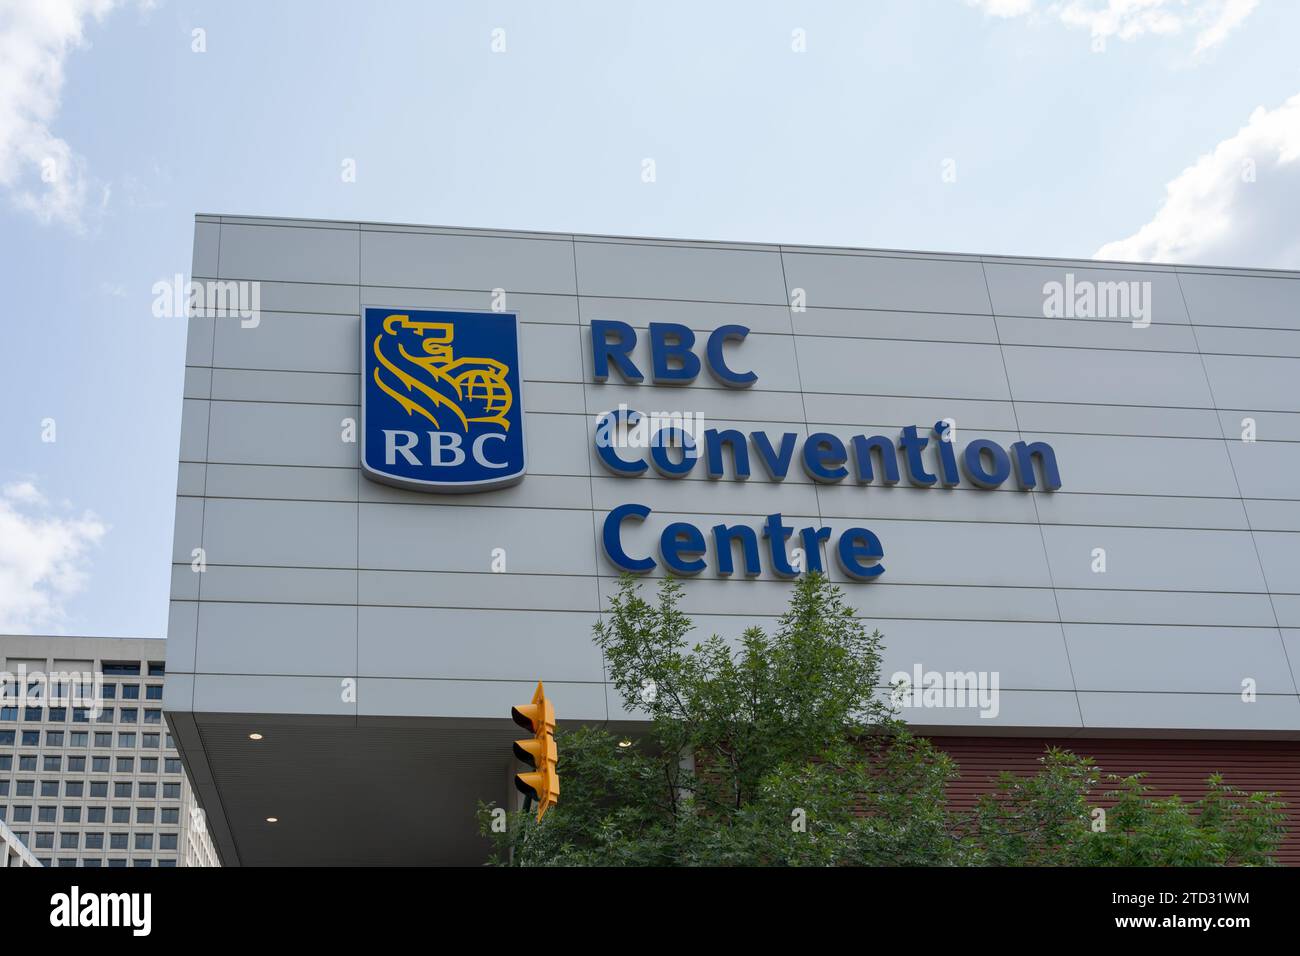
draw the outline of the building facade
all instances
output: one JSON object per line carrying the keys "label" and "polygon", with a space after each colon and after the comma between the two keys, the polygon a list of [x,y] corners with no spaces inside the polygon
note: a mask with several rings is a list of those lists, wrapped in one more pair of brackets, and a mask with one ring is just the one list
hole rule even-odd
{"label": "building facade", "polygon": [[164,640],[33,636],[0,636],[0,807],[0,817],[44,866],[81,866],[85,867],[218,865],[202,809],[198,807],[162,711],[165,646]]}
{"label": "building facade", "polygon": [[4,822],[0,820],[0,867],[40,867],[41,863],[34,857],[26,846],[10,828]]}
{"label": "building facade", "polygon": [[[189,319],[165,706],[225,864],[479,862],[485,850],[473,823],[477,800],[504,800],[515,705],[543,679],[562,719],[637,727],[610,686],[589,631],[622,569],[689,576],[683,603],[702,629],[734,639],[749,624],[770,625],[787,603],[789,574],[821,567],[886,639],[885,682],[907,681],[901,715],[981,767],[980,746],[1068,739],[1157,768],[1175,750],[1195,780],[1215,771],[1230,741],[1261,757],[1241,774],[1300,797],[1300,781],[1267,768],[1300,763],[1300,487],[1300,274],[1278,272],[199,215],[190,288],[206,311]],[[336,820],[368,821],[364,840],[338,842]]]}

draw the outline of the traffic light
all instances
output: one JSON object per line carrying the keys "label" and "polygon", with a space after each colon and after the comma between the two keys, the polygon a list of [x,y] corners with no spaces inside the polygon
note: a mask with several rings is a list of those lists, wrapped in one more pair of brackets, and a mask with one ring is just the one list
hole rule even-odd
{"label": "traffic light", "polygon": [[512,707],[511,716],[516,723],[533,733],[534,738],[515,741],[513,746],[514,756],[534,769],[530,772],[517,774],[515,780],[516,788],[530,800],[535,797],[539,804],[537,818],[539,823],[547,809],[557,803],[560,787],[556,766],[558,753],[554,738],[555,716],[552,703],[546,698],[543,685],[540,680],[530,704]]}

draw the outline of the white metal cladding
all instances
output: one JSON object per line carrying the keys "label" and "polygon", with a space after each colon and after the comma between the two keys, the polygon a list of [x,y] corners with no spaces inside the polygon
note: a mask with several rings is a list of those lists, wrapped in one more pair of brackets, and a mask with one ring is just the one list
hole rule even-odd
{"label": "white metal cladding", "polygon": [[[887,641],[885,670],[998,671],[1003,697],[996,720],[968,712],[926,711],[926,727],[1300,735],[1300,386],[1300,275],[1237,270],[539,234],[200,215],[196,224],[193,277],[261,281],[261,324],[245,329],[237,319],[190,319],[168,652],[169,712],[498,718],[543,678],[569,718],[598,720],[621,715],[589,630],[615,578],[596,539],[605,512],[633,500],[655,509],[638,542],[670,520],[756,524],[778,509],[795,525],[868,526],[883,539],[887,574],[867,585],[830,571]],[[358,415],[357,311],[365,300],[481,311],[500,288],[520,319],[530,473],[517,487],[465,497],[422,494],[364,481],[341,423]],[[593,415],[617,405],[702,412],[712,427],[896,435],[901,426],[955,418],[960,439],[1047,440],[1056,448],[1064,486],[1056,493],[814,484],[796,468],[777,486],[758,467],[750,481],[610,477],[592,456]],[[593,382],[586,326],[593,319],[680,322],[702,333],[732,322],[753,330],[736,354],[760,376],[752,390],[725,390],[705,374],[685,389]],[[704,630],[735,637],[747,624],[772,624],[789,590],[766,569],[758,580],[717,579],[711,570],[687,583],[685,604]],[[1137,330],[1129,320],[1043,317],[1043,285],[1070,272],[1081,280],[1151,282],[1151,327]],[[491,573],[492,549],[505,548],[508,573]],[[1243,418],[1256,420],[1257,442],[1240,441]],[[358,679],[355,702],[339,695],[345,677]],[[1106,549],[1107,572],[1092,571],[1094,548]],[[787,306],[794,289],[806,291],[806,312]],[[1258,697],[1243,701],[1243,681],[1254,681]],[[208,570],[190,570],[201,546]]]}

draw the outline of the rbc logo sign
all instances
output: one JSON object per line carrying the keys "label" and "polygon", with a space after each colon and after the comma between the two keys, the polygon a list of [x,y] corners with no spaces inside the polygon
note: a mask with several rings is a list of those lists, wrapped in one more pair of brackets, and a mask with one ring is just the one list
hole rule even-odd
{"label": "rbc logo sign", "polygon": [[518,323],[514,314],[366,307],[361,310],[361,466],[372,479],[417,490],[444,492],[480,491],[516,483],[526,472],[519,367]]}

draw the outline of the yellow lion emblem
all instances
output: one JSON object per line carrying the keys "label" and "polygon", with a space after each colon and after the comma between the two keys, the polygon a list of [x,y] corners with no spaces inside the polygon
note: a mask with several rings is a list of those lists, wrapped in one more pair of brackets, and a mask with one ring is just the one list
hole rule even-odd
{"label": "yellow lion emblem", "polygon": [[439,414],[452,416],[467,430],[470,423],[496,423],[508,432],[510,424],[506,417],[514,402],[513,392],[506,379],[510,367],[495,359],[453,356],[454,327],[450,322],[411,322],[409,315],[395,314],[384,319],[383,331],[374,338],[372,349],[378,363],[373,372],[375,383],[411,415],[419,414],[441,429]]}

